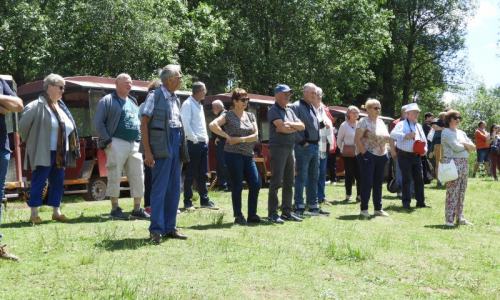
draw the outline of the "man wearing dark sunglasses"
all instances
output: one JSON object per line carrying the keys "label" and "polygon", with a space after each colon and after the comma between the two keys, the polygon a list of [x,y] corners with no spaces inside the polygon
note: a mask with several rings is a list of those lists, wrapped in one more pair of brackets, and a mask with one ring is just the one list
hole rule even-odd
{"label": "man wearing dark sunglasses", "polygon": [[[0,78],[0,222],[1,224],[2,204],[4,196],[4,185],[11,153],[9,143],[7,129],[5,119],[5,115],[9,112],[21,112],[23,109],[23,104],[21,99],[17,97],[8,84],[4,79]],[[5,245],[0,244],[0,258],[14,260],[19,260],[16,256],[7,252]],[[4,50],[2,46],[0,46],[0,53]],[[0,241],[3,235],[0,232]]]}

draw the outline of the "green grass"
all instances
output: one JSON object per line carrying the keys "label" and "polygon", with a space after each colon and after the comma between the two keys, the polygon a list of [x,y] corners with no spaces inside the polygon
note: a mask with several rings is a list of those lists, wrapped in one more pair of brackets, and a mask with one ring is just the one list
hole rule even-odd
{"label": "green grass", "polygon": [[[68,225],[49,221],[34,228],[26,222],[30,212],[23,203],[10,203],[1,228],[10,250],[22,258],[20,263],[0,261],[0,299],[7,299],[179,299],[239,299],[243,298],[316,299],[350,299],[370,298],[379,299],[428,298],[499,299],[500,291],[500,184],[487,179],[470,179],[465,206],[465,215],[476,226],[444,230],[444,190],[428,187],[425,192],[431,208],[404,213],[400,209],[400,202],[391,195],[384,193],[384,207],[392,216],[388,218],[358,219],[358,204],[342,204],[343,186],[328,186],[327,191],[330,200],[337,200],[337,204],[327,207],[332,216],[309,218],[302,223],[288,223],[284,225],[233,226],[230,199],[228,193],[212,193],[211,198],[224,209],[220,211],[201,210],[179,216],[178,225],[189,237],[188,241],[167,240],[157,247],[148,243],[148,221],[108,221],[109,202],[84,202],[74,197],[66,199],[62,212],[74,220]],[[266,216],[267,189],[262,189],[259,206],[260,216]],[[129,211],[133,202],[129,199],[122,199],[120,204]],[[41,214],[42,219],[50,220],[51,211],[47,207]]]}

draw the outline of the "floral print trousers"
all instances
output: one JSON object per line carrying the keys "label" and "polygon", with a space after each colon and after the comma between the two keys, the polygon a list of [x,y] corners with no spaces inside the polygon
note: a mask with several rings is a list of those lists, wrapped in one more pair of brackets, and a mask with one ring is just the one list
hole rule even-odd
{"label": "floral print trousers", "polygon": [[[468,158],[453,158],[454,161],[457,168],[458,174],[458,178],[455,180],[446,183],[446,197],[445,214],[445,218],[447,223],[452,223],[457,222],[463,219],[463,208],[465,193],[467,187],[468,171]],[[448,163],[452,160],[449,158],[444,158],[443,161],[444,163]]]}

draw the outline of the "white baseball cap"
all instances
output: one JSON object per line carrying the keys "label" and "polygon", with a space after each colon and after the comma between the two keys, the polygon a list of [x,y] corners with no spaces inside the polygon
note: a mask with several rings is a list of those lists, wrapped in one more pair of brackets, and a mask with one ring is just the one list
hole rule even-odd
{"label": "white baseball cap", "polygon": [[408,104],[404,106],[405,112],[413,111],[417,111],[419,112],[421,111],[417,104],[418,103],[412,103]]}

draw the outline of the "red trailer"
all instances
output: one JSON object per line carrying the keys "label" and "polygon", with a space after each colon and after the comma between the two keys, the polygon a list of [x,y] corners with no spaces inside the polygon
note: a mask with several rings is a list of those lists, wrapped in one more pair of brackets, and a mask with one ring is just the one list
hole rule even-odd
{"label": "red trailer", "polygon": [[[67,168],[65,174],[65,194],[83,193],[88,200],[104,200],[107,183],[106,157],[105,152],[97,147],[97,140],[93,123],[93,117],[99,100],[105,95],[115,90],[115,79],[92,76],[65,77],[66,84],[63,99],[74,117],[80,135],[81,155],[75,168]],[[38,97],[43,90],[43,81],[34,81],[19,87],[18,96],[23,99],[25,105]],[[145,81],[133,80],[131,94],[141,103],[146,99],[149,82]],[[21,182],[17,183],[22,188],[29,187],[30,172],[26,172]],[[191,93],[181,91],[177,93],[182,100],[186,99]],[[125,175],[122,179],[122,189],[126,191],[129,187]],[[24,153],[24,145],[20,145],[20,152]],[[17,132],[14,132],[14,137],[18,137]],[[19,164],[23,157],[22,155]]]}

